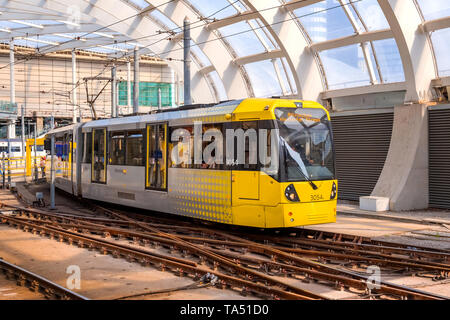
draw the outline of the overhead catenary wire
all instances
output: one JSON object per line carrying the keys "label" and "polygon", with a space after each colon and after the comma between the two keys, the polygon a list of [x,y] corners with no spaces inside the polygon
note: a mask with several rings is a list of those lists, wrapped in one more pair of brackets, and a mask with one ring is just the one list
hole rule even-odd
{"label": "overhead catenary wire", "polygon": [[[190,47],[195,47],[199,45],[204,44],[215,41],[221,40],[249,32],[253,32],[259,29],[263,29],[268,26],[273,26],[285,22],[299,19],[305,17],[321,13],[327,12],[327,11],[339,8],[343,6],[349,5],[349,3],[345,4],[339,4],[335,6],[320,10],[315,11],[310,13],[275,22],[275,23],[265,25],[254,28],[250,28],[249,30],[245,30],[238,32],[225,36],[221,36],[217,38],[208,40],[190,45]],[[178,48],[174,49],[168,50],[153,56],[156,57],[176,51],[184,50],[183,48]],[[111,60],[110,64],[114,63],[118,63],[117,61],[125,57],[130,54],[127,53],[115,58]],[[170,36],[159,40],[148,45],[142,48],[147,48],[165,40],[169,40]],[[264,9],[259,11],[274,9],[278,7],[282,7],[285,4]],[[167,58],[166,60],[171,61],[176,61],[180,59]],[[364,0],[356,0],[352,3],[360,2]],[[230,17],[221,20],[231,19]],[[203,26],[194,27],[194,28],[203,27]],[[122,63],[117,65],[122,65],[126,63]],[[134,40],[139,40],[138,38]]]}
{"label": "overhead catenary wire", "polygon": [[[263,29],[267,26],[273,26],[285,22],[298,19],[309,16],[329,11],[340,7],[349,5],[349,3],[341,4],[321,10],[318,10],[310,13],[276,22],[276,23],[264,25],[259,27],[246,30],[233,34],[210,40],[192,45],[190,46],[192,47],[213,41],[221,40],[238,35],[243,33],[252,32],[259,29]],[[181,27],[171,29],[161,32],[161,31],[144,36],[127,40],[117,41],[115,40],[108,43],[104,43],[101,45],[111,45],[124,44],[161,35],[161,33],[169,32],[175,30],[181,29]],[[203,17],[195,21],[190,23],[191,26],[207,19],[230,6],[229,5],[206,17]],[[148,48],[158,43],[171,38],[171,35],[145,46],[141,48]],[[279,5],[259,10],[261,12],[283,7],[286,4],[281,4]],[[75,40],[77,39],[72,39],[51,47],[47,47],[48,49],[57,47]],[[130,54],[128,51],[127,53],[117,58],[111,59],[114,60],[120,59]],[[253,12],[241,13],[242,16],[253,14]],[[204,27],[204,24],[190,28],[193,29]],[[129,19],[140,14],[139,13],[132,16],[122,19],[123,20]],[[220,21],[225,21],[234,17],[228,17],[226,18],[220,19]],[[364,0],[354,0],[353,3],[360,2]],[[174,49],[166,52],[170,52],[183,49]],[[2,69],[11,65],[10,64],[0,67]],[[31,56],[36,56],[41,54],[37,52]],[[86,48],[94,48],[98,45],[94,45]],[[109,25],[110,26],[121,22],[118,20],[117,22]],[[177,59],[169,58],[169,60],[177,61]],[[300,2],[309,1],[307,0],[302,0]],[[159,5],[161,6],[167,4],[167,3]],[[108,28],[106,26],[102,28]],[[98,31],[92,31],[93,33]],[[58,51],[56,50],[51,52]],[[232,3],[238,2],[236,1]]]}
{"label": "overhead catenary wire", "polygon": [[[222,40],[242,34],[250,32],[254,32],[259,29],[263,29],[269,26],[273,26],[288,21],[300,19],[300,18],[326,12],[349,4],[341,4],[321,10],[319,10],[299,16],[292,17],[287,19],[270,24],[268,24],[234,33],[226,36],[222,36],[212,39],[197,43],[191,44],[190,47],[193,47],[215,41]],[[111,59],[105,66],[94,78],[100,77],[114,62],[117,66],[123,65],[127,62],[118,63],[117,61],[125,57],[130,54],[128,52],[121,56]],[[102,45],[125,43],[151,37],[159,34],[160,36],[161,32],[130,40],[120,41],[116,41]],[[203,17],[198,20],[191,23],[191,25],[207,20],[212,16],[232,5],[232,3],[230,4],[207,17]],[[41,57],[45,55],[38,52],[28,55],[21,60],[27,61],[37,57]],[[184,49],[182,48],[176,48],[155,54],[153,57],[157,57]],[[144,48],[148,48],[162,41],[170,39],[172,35],[170,35],[162,39],[161,39],[142,47],[140,50]],[[101,28],[98,30],[102,30],[116,24],[143,13],[141,12],[137,14],[120,20],[107,26]],[[270,10],[284,6],[286,4],[281,4],[281,5],[263,9],[259,11]],[[78,81],[76,85],[68,92],[70,92],[79,87],[83,82]],[[169,61],[184,61],[180,59],[166,58]],[[204,27],[204,24],[197,26],[192,27],[197,28]],[[7,67],[12,64],[10,63],[0,68],[1,69]],[[158,7],[172,2],[172,0],[158,6]],[[221,21],[233,18],[231,17],[220,19]],[[59,44],[60,45],[75,40],[73,39],[69,40],[69,41]],[[247,12],[249,13],[242,13],[242,16],[253,13]],[[171,30],[176,30],[181,29],[181,27],[178,27]],[[98,31],[93,31],[85,34],[87,35]],[[360,2],[364,0],[356,0],[353,2]],[[21,62],[20,60],[13,63],[15,64]],[[170,30],[166,30],[165,32],[170,32]]]}

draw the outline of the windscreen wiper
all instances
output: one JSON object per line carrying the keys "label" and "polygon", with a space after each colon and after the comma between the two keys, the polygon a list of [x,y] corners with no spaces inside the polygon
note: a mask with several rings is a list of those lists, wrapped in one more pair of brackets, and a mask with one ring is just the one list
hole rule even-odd
{"label": "windscreen wiper", "polygon": [[[300,167],[299,170],[298,170],[307,182],[309,182],[309,183],[313,189],[313,190],[317,190],[318,188],[316,184],[311,180],[310,179],[301,169]],[[285,160],[287,157],[287,152],[286,143],[283,139],[284,151]]]}
{"label": "windscreen wiper", "polygon": [[314,190],[317,190],[318,188],[316,184],[311,180],[310,179],[310,178],[305,175],[302,170],[299,170],[299,171],[303,177],[304,177],[307,182],[309,182],[309,183]]}

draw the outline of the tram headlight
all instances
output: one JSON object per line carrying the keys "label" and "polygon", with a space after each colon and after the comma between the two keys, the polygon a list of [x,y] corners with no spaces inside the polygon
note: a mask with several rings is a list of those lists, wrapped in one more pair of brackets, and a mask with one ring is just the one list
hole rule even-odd
{"label": "tram headlight", "polygon": [[300,200],[295,189],[294,185],[292,184],[290,184],[285,190],[285,195],[288,200],[294,202],[299,202]]}
{"label": "tram headlight", "polygon": [[333,182],[332,189],[330,197],[330,200],[334,200],[336,198],[337,194],[337,187],[335,182]]}

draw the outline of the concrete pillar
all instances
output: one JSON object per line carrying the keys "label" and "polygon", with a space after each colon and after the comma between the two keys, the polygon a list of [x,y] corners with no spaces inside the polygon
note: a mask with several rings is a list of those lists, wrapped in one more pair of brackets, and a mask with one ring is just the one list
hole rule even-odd
{"label": "concrete pillar", "polygon": [[396,106],[394,113],[394,123],[390,147],[384,167],[377,183],[372,193],[372,196],[386,197],[390,199],[389,205],[391,211],[401,211],[428,208],[428,117],[427,106],[422,104],[412,104],[414,105]]}
{"label": "concrete pillar", "polygon": [[[72,50],[72,80],[73,88],[72,92],[73,102],[73,123],[77,123],[77,108],[78,104],[77,97],[77,83],[76,64],[76,57],[75,50]],[[81,118],[80,116],[80,120],[81,122]]]}

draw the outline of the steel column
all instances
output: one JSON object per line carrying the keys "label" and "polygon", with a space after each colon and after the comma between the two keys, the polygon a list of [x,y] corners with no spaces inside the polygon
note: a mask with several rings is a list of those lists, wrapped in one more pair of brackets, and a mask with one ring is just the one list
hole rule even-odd
{"label": "steel column", "polygon": [[191,38],[190,33],[190,21],[187,16],[184,20],[183,30],[184,38],[183,36],[184,44],[184,105],[188,105],[192,104],[191,95],[191,88],[190,65],[190,42]]}
{"label": "steel column", "polygon": [[115,65],[114,64],[111,70],[111,79],[112,77],[111,84],[111,118],[114,118],[118,116],[117,109],[117,91],[116,72],[117,70]]}
{"label": "steel column", "polygon": [[134,74],[133,95],[133,114],[138,114],[139,110],[139,81],[140,83],[139,55],[137,49],[138,48],[135,48],[134,53]]}
{"label": "steel column", "polygon": [[[77,117],[76,115],[78,101],[77,103],[77,85],[76,66],[76,57],[75,50],[72,50],[72,80],[73,88],[72,86],[73,106],[73,123],[77,123]],[[81,120],[81,111],[80,113],[80,122]]]}

